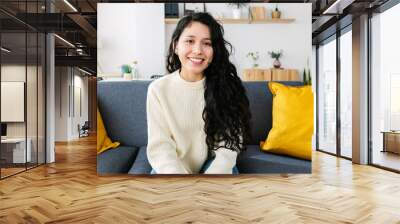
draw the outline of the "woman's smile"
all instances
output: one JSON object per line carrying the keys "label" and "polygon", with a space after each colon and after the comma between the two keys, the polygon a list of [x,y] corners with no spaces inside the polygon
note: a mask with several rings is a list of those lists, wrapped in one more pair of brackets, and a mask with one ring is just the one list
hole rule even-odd
{"label": "woman's smile", "polygon": [[204,59],[203,58],[193,57],[188,57],[188,58],[191,62],[192,64],[197,65],[201,65],[204,61]]}

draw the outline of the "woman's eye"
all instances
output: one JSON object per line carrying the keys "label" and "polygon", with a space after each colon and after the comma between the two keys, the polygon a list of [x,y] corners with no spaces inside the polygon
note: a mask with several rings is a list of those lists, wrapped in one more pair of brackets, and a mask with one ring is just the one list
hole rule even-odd
{"label": "woman's eye", "polygon": [[205,45],[207,46],[211,46],[212,44],[208,42],[206,42]]}
{"label": "woman's eye", "polygon": [[193,43],[193,40],[186,40],[186,43]]}

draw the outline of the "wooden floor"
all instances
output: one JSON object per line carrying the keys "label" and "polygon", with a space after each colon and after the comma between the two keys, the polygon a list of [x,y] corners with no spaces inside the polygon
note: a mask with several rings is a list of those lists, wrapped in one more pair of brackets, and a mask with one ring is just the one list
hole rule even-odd
{"label": "wooden floor", "polygon": [[369,166],[352,165],[350,161],[341,159],[318,152],[313,154],[313,173],[309,175],[247,175],[220,177],[141,177],[125,176],[97,177],[96,170],[95,138],[85,138],[84,140],[65,144],[56,144],[56,163],[36,168],[0,181],[0,223],[172,223],[309,223],[400,223],[400,175]]}
{"label": "wooden floor", "polygon": [[1,178],[2,178],[18,173],[26,170],[25,166],[24,168],[0,168],[1,170]]}
{"label": "wooden floor", "polygon": [[400,170],[400,154],[398,154],[390,152],[382,152],[378,150],[375,150],[373,154],[373,163],[379,165],[391,168],[396,170]]}

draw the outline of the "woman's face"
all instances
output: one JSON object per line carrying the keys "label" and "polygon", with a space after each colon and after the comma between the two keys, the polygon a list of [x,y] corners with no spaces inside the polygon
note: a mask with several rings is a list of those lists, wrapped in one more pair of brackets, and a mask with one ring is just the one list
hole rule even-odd
{"label": "woman's face", "polygon": [[176,44],[175,52],[178,56],[182,66],[182,71],[185,73],[189,73],[195,75],[203,75],[203,72],[208,66],[211,62],[213,58],[213,51],[210,33],[209,28],[205,25],[201,23],[197,22],[191,22],[183,31]]}

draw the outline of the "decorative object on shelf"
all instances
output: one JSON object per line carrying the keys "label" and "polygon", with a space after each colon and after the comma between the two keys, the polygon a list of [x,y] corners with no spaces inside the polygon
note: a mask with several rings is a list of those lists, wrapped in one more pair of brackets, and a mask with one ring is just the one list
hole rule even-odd
{"label": "decorative object on shelf", "polygon": [[312,85],[311,76],[311,72],[309,66],[309,59],[307,59],[307,66],[308,67],[304,68],[303,73],[303,81],[304,85]]}
{"label": "decorative object on shelf", "polygon": [[133,79],[132,72],[132,67],[129,65],[125,64],[121,66],[121,71],[123,75],[123,78],[126,80],[131,80]]}
{"label": "decorative object on shelf", "polygon": [[165,3],[165,18],[178,18],[179,16],[179,10],[178,3]]}
{"label": "decorative object on shelf", "polygon": [[190,15],[194,13],[201,12],[206,12],[206,8],[205,3],[184,3],[184,15]]}
{"label": "decorative object on shelf", "polygon": [[163,75],[153,75],[149,78],[152,79],[157,79],[163,77]]}
{"label": "decorative object on shelf", "polygon": [[272,19],[280,19],[281,15],[281,11],[279,11],[278,6],[276,3],[275,11],[274,9],[271,14]]}
{"label": "decorative object on shelf", "polygon": [[250,19],[253,20],[265,20],[265,8],[263,7],[258,6],[256,7],[251,7],[250,10]]}
{"label": "decorative object on shelf", "polygon": [[241,17],[241,9],[245,7],[248,3],[228,3],[229,6],[233,7],[232,9],[232,13],[233,19],[240,19]]}
{"label": "decorative object on shelf", "polygon": [[280,63],[279,59],[282,55],[283,51],[281,50],[280,50],[276,52],[272,51],[267,52],[270,54],[271,58],[275,59],[273,63],[274,68],[279,68],[281,67],[281,63]]}
{"label": "decorative object on shelf", "polygon": [[305,85],[309,85],[313,84],[311,82],[311,77],[310,70],[311,69],[307,68],[308,69],[304,68],[303,73],[303,84]]}
{"label": "decorative object on shelf", "polygon": [[139,73],[137,64],[139,63],[135,60],[134,62],[133,60],[133,63],[131,67],[132,78],[134,79],[138,79],[139,77]]}
{"label": "decorative object on shelf", "polygon": [[253,63],[253,68],[257,68],[258,67],[258,63],[257,62],[259,58],[259,53],[258,51],[256,52],[249,52],[246,56],[247,58],[251,58]]}

